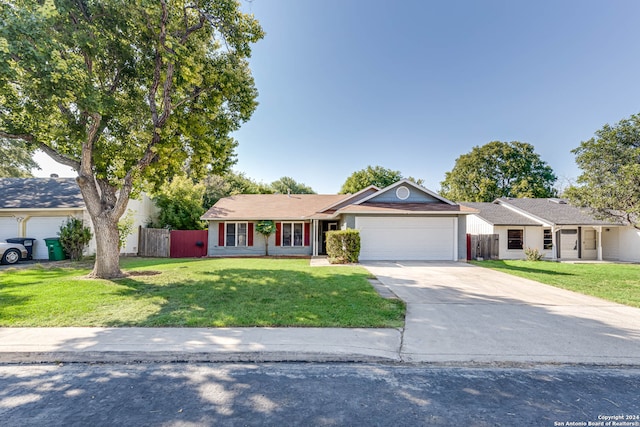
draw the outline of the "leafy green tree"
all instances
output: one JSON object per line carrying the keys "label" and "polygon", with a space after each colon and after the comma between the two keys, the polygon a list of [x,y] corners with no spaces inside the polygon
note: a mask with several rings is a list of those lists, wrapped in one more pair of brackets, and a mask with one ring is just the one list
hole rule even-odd
{"label": "leafy green tree", "polygon": [[270,220],[263,220],[257,222],[255,228],[257,232],[264,236],[265,242],[265,255],[267,256],[269,255],[268,246],[268,240],[271,235],[276,232],[276,225],[274,221]]}
{"label": "leafy green tree", "polygon": [[13,141],[4,138],[0,138],[0,177],[15,177],[19,178],[32,177],[31,169],[39,169],[39,165],[33,160],[31,151],[27,146],[24,141],[19,140]]}
{"label": "leafy green tree", "polygon": [[239,194],[269,194],[273,193],[273,189],[268,185],[256,182],[241,172],[228,172],[221,175],[209,175],[202,181],[205,186],[205,192],[203,200],[203,205],[205,209],[209,209],[213,205],[220,199],[226,197]]}
{"label": "leafy green tree", "polygon": [[292,194],[316,194],[316,192],[310,187],[302,183],[299,183],[290,177],[285,176],[271,183],[271,187],[275,192],[283,194],[287,194],[289,192]]}
{"label": "leafy green tree", "polygon": [[[369,186],[374,185],[380,188],[386,187],[405,178],[400,174],[400,172],[378,166],[373,167],[369,165],[365,169],[357,171],[348,177],[342,186],[339,194],[353,194]],[[421,179],[416,179],[412,177],[408,177],[406,178],[420,185],[422,185],[424,181]]]}
{"label": "leafy green tree", "polygon": [[576,156],[576,162],[582,171],[577,180],[577,185],[571,187],[564,193],[573,203],[595,209],[601,218],[625,222],[640,230],[640,115],[633,115],[629,118],[622,120],[613,126],[606,124],[599,130],[595,132],[595,136],[587,141],[582,142],[580,146],[572,151]]}
{"label": "leafy green tree", "polygon": [[65,253],[69,256],[71,260],[76,261],[81,260],[83,255],[83,251],[91,240],[92,236],[91,230],[85,226],[82,220],[71,217],[60,227],[60,231],[58,233],[61,245]]}
{"label": "leafy green tree", "polygon": [[146,182],[158,187],[169,178],[179,173],[186,165],[194,176],[223,171],[233,163],[236,141],[229,135],[249,119],[256,106],[257,91],[247,63],[251,50],[250,45],[263,37],[262,29],[252,16],[242,13],[237,0],[138,0],[134,2],[122,0],[82,1],[72,0],[13,0],[0,3],[0,138],[25,141],[30,149],[41,149],[56,161],[78,171],[77,181],[96,232],[97,256],[91,276],[102,278],[120,277],[117,224],[130,198]]}
{"label": "leafy green tree", "polygon": [[557,178],[551,167],[541,160],[531,144],[520,142],[508,142],[494,141],[481,146],[473,147],[470,153],[462,155],[457,158],[453,169],[445,174],[445,179],[441,184],[441,195],[451,200],[458,201],[481,202],[490,202],[500,197],[528,197],[535,198],[554,197],[556,192],[553,186]]}
{"label": "leafy green tree", "polygon": [[169,228],[179,230],[198,230],[205,228],[205,223],[199,219],[204,214],[205,210],[203,207],[203,197],[205,190],[204,184],[195,184],[191,179],[184,176],[177,176],[169,183],[163,185],[158,193],[153,199],[156,205],[160,210],[157,223],[152,224],[158,228]]}

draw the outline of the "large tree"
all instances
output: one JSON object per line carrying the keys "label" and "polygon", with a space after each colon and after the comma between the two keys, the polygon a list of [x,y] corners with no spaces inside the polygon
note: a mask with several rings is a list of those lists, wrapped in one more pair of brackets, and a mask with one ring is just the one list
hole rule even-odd
{"label": "large tree", "polygon": [[[373,167],[369,165],[364,169],[356,171],[349,176],[341,187],[340,194],[352,194],[372,185],[383,188],[403,179],[401,172],[379,166]],[[416,179],[412,177],[406,178],[420,185],[424,184],[422,179]]]}
{"label": "large tree", "polygon": [[33,176],[31,172],[32,169],[39,169],[39,165],[32,158],[33,154],[24,141],[12,141],[4,138],[0,138],[0,177],[16,177],[21,178]]}
{"label": "large tree", "polygon": [[577,181],[577,185],[569,188],[565,193],[574,203],[595,209],[601,218],[625,222],[640,230],[640,115],[632,115],[629,119],[624,119],[612,126],[608,124],[595,132],[595,136],[587,141],[582,142],[580,146],[572,151],[576,156],[576,161],[582,172]]}
{"label": "large tree", "polygon": [[291,193],[292,194],[316,194],[314,190],[310,187],[302,183],[297,182],[293,178],[285,176],[271,183],[271,187],[275,192],[283,194]]}
{"label": "large tree", "polygon": [[207,210],[220,199],[226,197],[239,194],[273,194],[273,189],[268,185],[263,183],[259,183],[248,177],[242,172],[235,172],[231,171],[226,173],[217,175],[212,175],[208,176],[202,181],[205,187],[205,191],[203,201],[203,207]]}
{"label": "large tree", "polygon": [[523,197],[542,198],[555,196],[556,192],[553,186],[557,178],[551,167],[546,164],[535,151],[531,144],[520,142],[508,142],[494,141],[481,146],[475,146],[469,153],[461,155],[457,158],[453,169],[445,174],[445,179],[441,184],[440,194],[448,199],[456,201],[481,202],[490,202],[500,197]]}
{"label": "large tree", "polygon": [[95,229],[97,250],[92,277],[109,278],[120,276],[117,221],[126,210],[127,203],[143,182],[159,184],[187,166],[192,174],[199,175],[208,170],[223,170],[233,163],[236,143],[229,135],[250,117],[256,106],[257,92],[247,63],[251,45],[264,35],[254,17],[241,13],[237,0],[42,0],[13,0],[0,4],[0,137],[24,141],[32,148],[39,148],[55,160],[76,170],[77,180]]}

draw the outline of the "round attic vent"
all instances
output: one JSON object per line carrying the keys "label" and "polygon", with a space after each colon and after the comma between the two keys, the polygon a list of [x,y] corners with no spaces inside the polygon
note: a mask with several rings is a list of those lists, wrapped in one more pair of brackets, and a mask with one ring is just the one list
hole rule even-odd
{"label": "round attic vent", "polygon": [[396,196],[401,200],[406,200],[410,195],[410,191],[407,187],[403,186],[401,186],[396,189]]}

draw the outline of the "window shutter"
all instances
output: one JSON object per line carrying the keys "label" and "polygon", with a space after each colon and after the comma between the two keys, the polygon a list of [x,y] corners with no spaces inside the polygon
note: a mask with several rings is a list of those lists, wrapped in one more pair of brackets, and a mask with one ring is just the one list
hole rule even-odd
{"label": "window shutter", "polygon": [[225,226],[224,222],[220,222],[219,224],[218,237],[218,246],[224,246],[225,241],[224,236],[225,238],[224,232],[225,234]]}
{"label": "window shutter", "polygon": [[277,222],[276,225],[275,242],[275,246],[281,246],[281,236],[282,224],[281,222]]}
{"label": "window shutter", "polygon": [[309,246],[310,244],[310,223],[305,223],[304,226],[304,246]]}
{"label": "window shutter", "polygon": [[250,222],[249,221],[247,228],[248,228],[247,233],[247,246],[253,246],[254,230],[254,223]]}

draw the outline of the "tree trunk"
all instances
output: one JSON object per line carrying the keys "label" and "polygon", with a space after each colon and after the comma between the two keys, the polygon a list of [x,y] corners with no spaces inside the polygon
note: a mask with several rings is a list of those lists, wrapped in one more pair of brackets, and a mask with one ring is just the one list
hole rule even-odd
{"label": "tree trunk", "polygon": [[113,220],[109,215],[102,215],[92,218],[95,234],[97,247],[96,254],[96,258],[93,270],[89,276],[95,278],[109,279],[113,278],[124,277],[124,275],[120,269],[119,264],[119,239],[117,225],[117,219]]}
{"label": "tree trunk", "polygon": [[269,252],[268,250],[269,246],[268,241],[269,236],[265,236],[265,256],[269,256]]}

